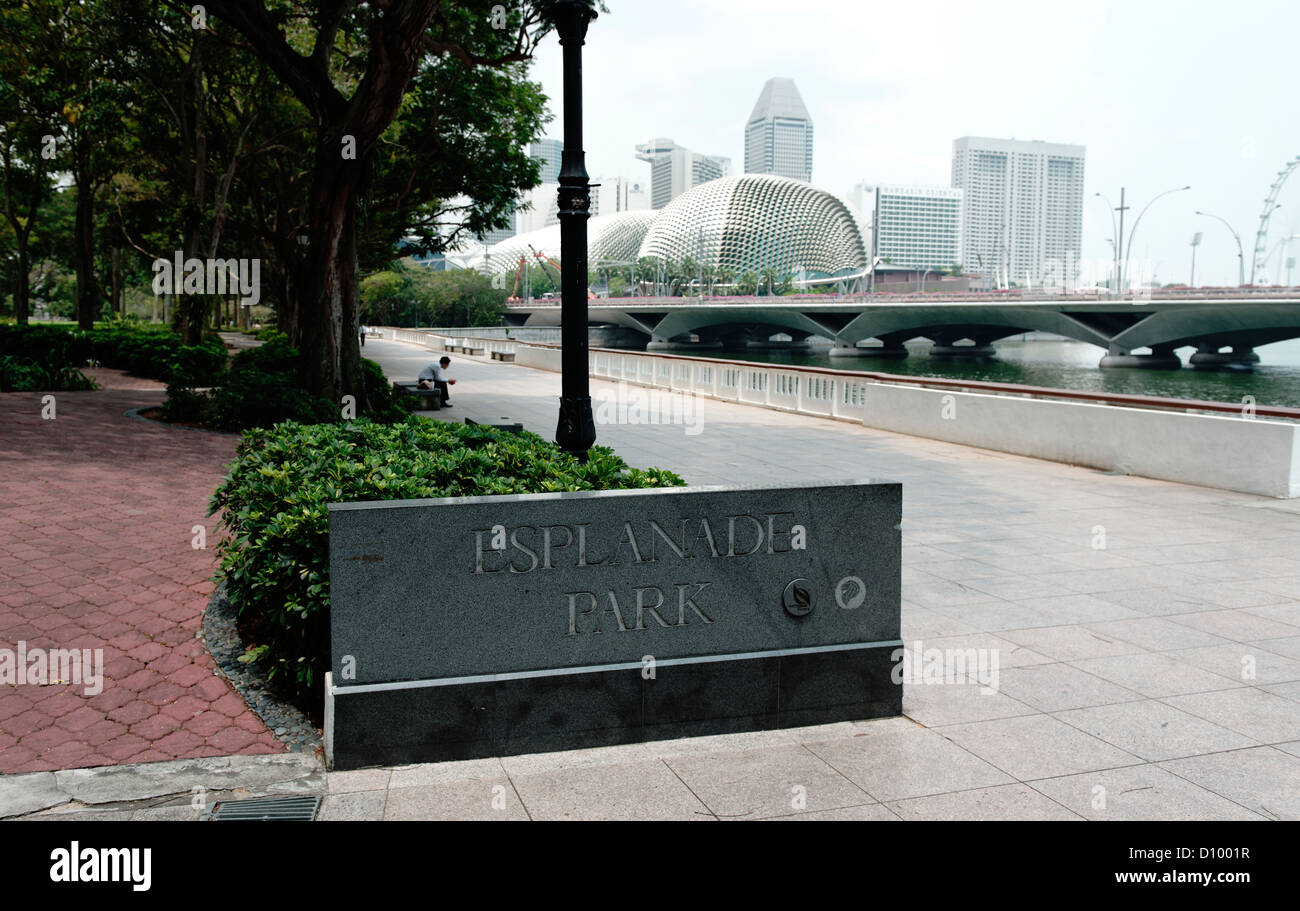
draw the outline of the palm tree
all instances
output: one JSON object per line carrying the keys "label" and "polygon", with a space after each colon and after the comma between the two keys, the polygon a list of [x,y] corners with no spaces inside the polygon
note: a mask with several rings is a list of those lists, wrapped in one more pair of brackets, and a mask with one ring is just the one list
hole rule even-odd
{"label": "palm tree", "polygon": [[777,280],[777,273],[775,269],[771,267],[765,267],[761,272],[761,282],[767,286],[767,293],[770,297],[773,293],[773,285]]}
{"label": "palm tree", "polygon": [[723,266],[718,266],[714,273],[717,283],[725,286],[731,284],[735,277],[735,271],[729,267]]}

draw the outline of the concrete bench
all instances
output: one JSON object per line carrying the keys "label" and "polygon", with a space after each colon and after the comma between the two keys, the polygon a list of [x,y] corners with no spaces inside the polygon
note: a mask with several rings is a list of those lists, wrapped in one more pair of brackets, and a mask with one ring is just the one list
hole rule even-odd
{"label": "concrete bench", "polygon": [[414,396],[421,400],[421,406],[428,410],[442,410],[442,398],[439,389],[422,389],[415,383],[394,383],[394,389],[408,395]]}
{"label": "concrete bench", "polygon": [[485,424],[474,421],[468,417],[464,419],[467,426],[482,426],[491,427],[495,429],[517,434],[523,431],[523,427],[522,423],[517,423]]}
{"label": "concrete bench", "polygon": [[492,351],[490,356],[492,360],[507,362],[514,362],[516,357],[515,352]]}
{"label": "concrete bench", "polygon": [[460,346],[460,352],[472,356],[482,356],[485,352],[486,349],[482,348],[475,348],[467,346]]}

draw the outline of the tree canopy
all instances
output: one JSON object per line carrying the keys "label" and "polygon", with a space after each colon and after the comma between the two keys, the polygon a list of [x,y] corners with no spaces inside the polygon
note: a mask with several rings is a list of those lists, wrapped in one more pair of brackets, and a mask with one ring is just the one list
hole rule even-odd
{"label": "tree canopy", "polygon": [[[526,153],[549,119],[547,100],[527,71],[531,57],[565,3],[550,0],[503,4],[470,0],[214,0],[143,5],[127,0],[17,0],[0,11],[0,243],[16,316],[24,321],[33,281],[39,281],[43,239],[71,227],[61,252],[75,277],[75,311],[86,326],[127,281],[147,280],[154,259],[258,259],[262,301],[275,306],[280,326],[303,354],[301,383],[315,394],[335,398],[356,389],[361,380],[357,335],[362,306],[360,274],[387,269],[402,253],[430,254],[507,223],[521,191],[539,183],[538,165]],[[176,324],[192,336],[201,331],[214,298],[188,295],[173,302]],[[64,196],[75,205],[70,227],[53,202]],[[595,17],[594,3],[577,0],[583,14]]]}

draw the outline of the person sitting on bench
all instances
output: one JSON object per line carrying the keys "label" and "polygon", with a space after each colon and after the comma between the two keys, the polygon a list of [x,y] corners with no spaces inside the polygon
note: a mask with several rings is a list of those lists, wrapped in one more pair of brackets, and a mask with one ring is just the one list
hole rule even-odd
{"label": "person sitting on bench", "polygon": [[450,357],[444,356],[436,363],[431,363],[422,370],[418,378],[418,389],[429,389],[433,388],[439,391],[443,407],[451,407],[448,398],[449,385],[455,384],[456,380],[448,378],[445,372],[450,363]]}

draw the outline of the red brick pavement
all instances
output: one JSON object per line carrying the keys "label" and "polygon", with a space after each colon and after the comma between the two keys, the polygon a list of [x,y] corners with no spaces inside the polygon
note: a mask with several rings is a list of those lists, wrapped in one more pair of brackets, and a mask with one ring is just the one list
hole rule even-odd
{"label": "red brick pavement", "polygon": [[[209,756],[283,752],[283,747],[215,669],[199,638],[201,615],[213,590],[215,520],[206,516],[208,500],[234,454],[237,438],[149,424],[123,416],[127,409],[161,402],[160,385],[97,368],[101,391],[55,393],[55,419],[42,420],[42,393],[0,393],[0,649],[71,648],[103,649],[103,691],[85,696],[83,686],[60,684],[0,685],[0,774]],[[192,548],[195,524],[205,527],[207,549]]]}

